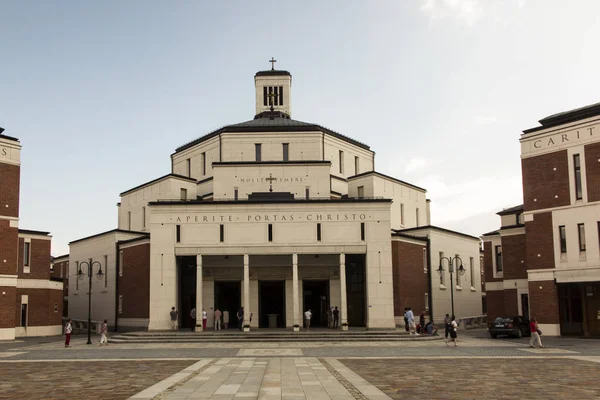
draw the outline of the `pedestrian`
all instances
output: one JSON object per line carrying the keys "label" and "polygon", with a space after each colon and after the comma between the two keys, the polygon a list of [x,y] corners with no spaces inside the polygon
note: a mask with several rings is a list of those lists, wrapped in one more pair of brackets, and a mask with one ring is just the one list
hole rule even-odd
{"label": "pedestrian", "polygon": [[445,333],[445,337],[447,340],[450,333],[451,327],[451,321],[452,321],[448,313],[445,317],[444,319]]}
{"label": "pedestrian", "polygon": [[334,319],[333,315],[334,307],[330,307],[328,311],[328,328],[332,329],[334,326]]}
{"label": "pedestrian", "polygon": [[538,341],[539,345],[539,347],[544,348],[542,344],[541,337],[541,330],[539,330],[538,324],[536,318],[532,317],[530,323],[530,328],[531,338],[529,344],[530,347],[533,348],[536,340]]}
{"label": "pedestrian", "polygon": [[229,316],[230,318],[229,312],[228,310],[224,310],[223,313],[223,327],[226,331],[228,329],[229,321]]}
{"label": "pedestrian", "polygon": [[424,311],[420,314],[419,321],[420,329],[418,333],[422,333],[421,334],[425,333],[425,323],[426,319],[425,315],[425,311]]}
{"label": "pedestrian", "polygon": [[108,345],[107,338],[108,332],[107,319],[104,319],[103,323],[101,326],[100,335],[101,333],[100,344],[98,345],[102,346],[104,343],[104,345]]}
{"label": "pedestrian", "polygon": [[408,313],[408,307],[405,307],[404,319],[405,325],[405,331],[408,332],[409,332],[409,328]]}
{"label": "pedestrian", "polygon": [[190,312],[190,316],[192,321],[191,327],[191,331],[193,331],[195,330],[196,322],[196,317],[197,317],[196,313],[196,309],[194,306]]}
{"label": "pedestrian", "polygon": [[307,331],[308,330],[310,330],[310,324],[312,316],[312,313],[310,309],[308,309],[304,314],[305,323]]}
{"label": "pedestrian", "polygon": [[72,330],[72,321],[70,318],[67,321],[66,325],[65,323],[65,346],[66,348],[71,347],[70,345],[70,341]]}
{"label": "pedestrian", "polygon": [[237,313],[237,317],[239,325],[239,329],[242,330],[243,330],[244,311],[244,310],[243,306],[242,308],[241,306]]}
{"label": "pedestrian", "polygon": [[214,313],[214,321],[215,319],[214,328],[216,330],[220,330],[221,328],[221,319],[222,313],[217,307]]}
{"label": "pedestrian", "polygon": [[203,308],[202,313],[202,324],[203,330],[206,330],[207,322],[207,313]]}
{"label": "pedestrian", "polygon": [[450,341],[454,342],[454,345],[456,348],[457,344],[456,340],[457,338],[457,331],[458,325],[455,319],[455,318],[454,314],[451,318],[450,329],[450,339],[446,340],[446,344],[448,345]]}
{"label": "pedestrian", "polygon": [[178,313],[175,309],[175,307],[172,307],[171,310],[170,314],[171,326],[172,331],[175,332],[178,330]]}
{"label": "pedestrian", "polygon": [[339,326],[339,313],[340,313],[337,306],[336,305],[333,311],[334,324],[334,328],[338,328]]}
{"label": "pedestrian", "polygon": [[412,310],[411,307],[408,307],[408,310],[406,314],[408,320],[409,330],[409,334],[413,335],[417,335],[416,330],[415,318]]}

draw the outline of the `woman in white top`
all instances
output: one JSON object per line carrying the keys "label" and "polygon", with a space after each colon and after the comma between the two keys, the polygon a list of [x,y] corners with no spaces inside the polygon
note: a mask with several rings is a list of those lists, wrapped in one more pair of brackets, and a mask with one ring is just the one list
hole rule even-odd
{"label": "woman in white top", "polygon": [[454,346],[456,347],[457,345],[456,341],[457,337],[457,331],[458,325],[455,319],[455,317],[453,314],[452,319],[452,320],[450,324],[450,339],[446,340],[446,343],[448,346],[450,341],[454,342]]}

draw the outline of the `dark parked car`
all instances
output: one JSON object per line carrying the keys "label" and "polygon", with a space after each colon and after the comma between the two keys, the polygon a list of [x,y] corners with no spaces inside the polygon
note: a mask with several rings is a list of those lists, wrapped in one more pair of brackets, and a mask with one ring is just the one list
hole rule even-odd
{"label": "dark parked car", "polygon": [[530,336],[530,331],[529,320],[520,316],[516,316],[512,317],[497,317],[489,326],[489,331],[492,338],[495,338],[500,335],[513,336],[519,338],[523,336]]}

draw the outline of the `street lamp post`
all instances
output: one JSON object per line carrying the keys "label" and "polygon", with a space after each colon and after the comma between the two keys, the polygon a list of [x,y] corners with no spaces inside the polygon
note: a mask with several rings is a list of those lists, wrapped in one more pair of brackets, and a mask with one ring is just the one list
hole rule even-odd
{"label": "street lamp post", "polygon": [[99,269],[96,275],[98,279],[102,278],[104,274],[102,270],[102,264],[98,261],[94,261],[90,258],[88,262],[83,261],[79,263],[78,279],[83,279],[84,275],[82,268],[83,264],[86,264],[88,269],[89,284],[88,293],[88,338],[87,345],[92,344],[91,339],[91,302],[92,280],[92,276],[93,266],[98,263]]}
{"label": "street lamp post", "polygon": [[439,267],[437,271],[441,277],[445,271],[443,268],[443,262],[445,259],[448,263],[448,268],[450,275],[451,299],[452,315],[453,319],[455,317],[454,304],[454,298],[453,291],[454,283],[453,278],[454,268],[456,265],[456,272],[460,275],[464,275],[466,271],[463,266],[462,259],[458,256],[453,257],[441,257]]}

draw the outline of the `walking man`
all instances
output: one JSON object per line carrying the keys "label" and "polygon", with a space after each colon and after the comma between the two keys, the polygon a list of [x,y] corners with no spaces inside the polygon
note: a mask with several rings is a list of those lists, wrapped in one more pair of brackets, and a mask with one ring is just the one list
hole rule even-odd
{"label": "walking man", "polygon": [[410,306],[408,309],[406,316],[408,320],[409,329],[409,333],[412,335],[416,335],[416,327],[414,315]]}
{"label": "walking man", "polygon": [[304,314],[305,323],[307,331],[308,330],[310,330],[310,325],[312,314],[311,310],[309,308]]}
{"label": "walking man", "polygon": [[107,338],[108,330],[107,323],[107,319],[104,319],[103,324],[102,323],[100,334],[101,332],[100,345],[99,343],[100,346],[104,345],[108,345]]}
{"label": "walking man", "polygon": [[214,329],[216,330],[220,330],[221,328],[221,319],[222,313],[217,307],[214,313],[214,321],[215,319],[214,325]]}
{"label": "walking man", "polygon": [[190,316],[192,320],[192,324],[191,329],[193,331],[195,330],[196,322],[196,309],[194,306],[190,312]]}
{"label": "walking man", "polygon": [[66,348],[71,347],[70,345],[70,341],[72,330],[72,321],[69,317],[65,326],[65,346]]}
{"label": "walking man", "polygon": [[171,328],[173,332],[176,332],[178,328],[178,313],[175,309],[175,307],[172,307],[171,310],[170,314],[171,324]]}
{"label": "walking man", "polygon": [[541,331],[539,330],[536,318],[532,317],[530,323],[530,328],[531,338],[529,344],[530,347],[533,348],[536,340],[538,341],[539,345],[539,347],[544,348],[542,344],[540,335]]}
{"label": "walking man", "polygon": [[339,311],[337,306],[336,305],[333,311],[333,326],[334,328],[338,328],[339,326],[339,315],[340,311]]}
{"label": "walking man", "polygon": [[445,337],[447,340],[450,333],[451,325],[451,319],[449,315],[450,314],[446,314],[444,319],[445,333]]}

